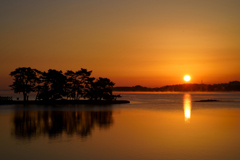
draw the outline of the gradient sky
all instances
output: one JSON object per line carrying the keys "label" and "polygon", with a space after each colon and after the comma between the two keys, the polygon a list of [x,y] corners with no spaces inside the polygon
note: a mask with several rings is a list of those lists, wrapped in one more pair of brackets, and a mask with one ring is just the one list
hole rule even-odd
{"label": "gradient sky", "polygon": [[19,67],[30,67],[45,71],[49,69],[65,70],[71,70],[75,71],[81,68],[86,68],[93,71],[92,77],[108,77],[119,86],[128,86],[141,85],[151,87],[158,87],[169,84],[183,84],[183,76],[189,74],[192,78],[191,83],[213,83],[221,83],[240,79],[240,0],[131,0],[53,0],[0,0],[0,88],[7,88],[11,81],[9,73]]}

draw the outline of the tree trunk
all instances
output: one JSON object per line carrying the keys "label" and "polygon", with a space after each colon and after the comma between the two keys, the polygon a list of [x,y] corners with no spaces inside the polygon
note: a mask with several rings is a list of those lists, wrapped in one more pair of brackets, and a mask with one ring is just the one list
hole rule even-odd
{"label": "tree trunk", "polygon": [[27,94],[25,93],[23,93],[24,98],[24,102],[26,102]]}

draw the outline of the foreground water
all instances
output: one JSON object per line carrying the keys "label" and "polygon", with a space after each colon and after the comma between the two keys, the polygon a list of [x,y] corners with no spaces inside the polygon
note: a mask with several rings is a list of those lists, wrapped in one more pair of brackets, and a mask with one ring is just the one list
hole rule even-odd
{"label": "foreground water", "polygon": [[[131,104],[112,105],[104,106],[92,105],[44,106],[34,105],[30,106],[12,105],[0,105],[0,159],[7,159],[90,159],[104,160],[117,159],[178,159],[240,159],[240,155],[239,151],[240,145],[240,93],[121,93],[123,99],[131,100]],[[222,100],[219,102],[193,102],[194,100],[215,99]]]}

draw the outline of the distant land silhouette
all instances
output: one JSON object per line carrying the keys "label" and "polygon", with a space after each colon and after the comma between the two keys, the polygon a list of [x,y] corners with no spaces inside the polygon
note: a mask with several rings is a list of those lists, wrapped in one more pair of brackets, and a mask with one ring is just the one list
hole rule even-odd
{"label": "distant land silhouette", "polygon": [[218,91],[240,91],[240,82],[238,81],[232,81],[228,83],[214,84],[182,84],[172,85],[168,85],[161,87],[151,88],[145,87],[138,85],[131,87],[115,87],[114,86],[113,91],[143,91],[147,92],[160,91],[158,92],[171,91],[181,92],[190,91],[203,91],[207,92]]}

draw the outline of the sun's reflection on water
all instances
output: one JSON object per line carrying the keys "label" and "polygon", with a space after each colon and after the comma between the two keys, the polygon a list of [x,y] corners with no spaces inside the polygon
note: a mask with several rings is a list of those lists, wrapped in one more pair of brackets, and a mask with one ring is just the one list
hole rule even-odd
{"label": "sun's reflection on water", "polygon": [[185,118],[185,122],[190,122],[191,114],[191,95],[189,93],[185,93],[183,99],[183,106]]}

